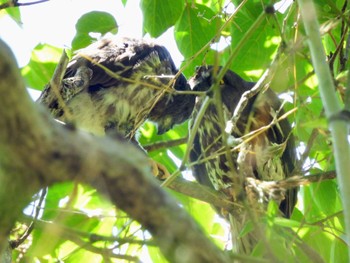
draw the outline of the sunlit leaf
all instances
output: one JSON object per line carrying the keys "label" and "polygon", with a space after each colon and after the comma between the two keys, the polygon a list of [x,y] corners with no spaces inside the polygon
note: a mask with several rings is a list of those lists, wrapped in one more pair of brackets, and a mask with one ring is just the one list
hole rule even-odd
{"label": "sunlit leaf", "polygon": [[[0,18],[4,15],[8,15],[20,26],[22,25],[21,16],[20,8],[18,7],[10,7],[6,8],[5,8],[1,10],[0,11]],[[0,5],[7,3],[11,3],[11,1],[5,0],[0,0]]]}
{"label": "sunlit leaf", "polygon": [[92,12],[85,14],[77,21],[76,26],[76,35],[72,42],[72,46],[73,50],[81,49],[81,48],[85,47],[98,39],[90,33],[97,33],[102,36],[109,32],[116,33],[118,28],[117,22],[114,17],[110,14],[105,12],[97,11],[92,11]]}
{"label": "sunlit leaf", "polygon": [[42,90],[46,84],[50,81],[57,64],[62,53],[62,49],[46,44],[38,44],[32,52],[31,59],[27,65],[21,69],[22,76],[23,76],[26,82],[26,85],[30,87],[35,89]]}
{"label": "sunlit leaf", "polygon": [[175,36],[179,49],[183,55],[187,58],[194,55],[207,44],[213,39],[220,25],[215,13],[209,8],[203,5],[195,4],[187,4],[184,9],[181,17],[175,27]]}
{"label": "sunlit leaf", "polygon": [[179,0],[175,1],[169,0],[141,0],[140,5],[143,15],[144,20],[143,23],[144,32],[149,34],[153,37],[157,37],[159,36],[175,23],[181,14],[184,7],[184,0]]}

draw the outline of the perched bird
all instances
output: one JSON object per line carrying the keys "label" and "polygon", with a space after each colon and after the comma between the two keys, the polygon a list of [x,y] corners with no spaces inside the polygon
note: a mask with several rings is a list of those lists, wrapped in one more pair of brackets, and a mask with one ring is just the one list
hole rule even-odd
{"label": "perched bird", "polygon": [[[272,90],[268,89],[260,92],[249,98],[236,121],[232,117],[243,94],[250,91],[256,83],[246,81],[232,71],[227,71],[222,80],[216,80],[216,75],[212,66],[200,66],[189,82],[193,91],[205,91],[210,98],[209,104],[202,117],[195,135],[194,144],[189,157],[193,163],[193,174],[199,183],[208,186],[226,194],[233,204],[232,210],[227,212],[231,216],[226,216],[230,222],[236,249],[240,253],[251,253],[261,236],[258,229],[254,230],[242,237],[237,237],[249,220],[256,222],[256,216],[262,215],[269,200],[273,198],[274,193],[268,194],[258,187],[268,181],[277,181],[290,176],[295,164],[295,154],[294,141],[291,131],[291,127],[287,119],[276,120],[285,113],[277,96]],[[291,190],[277,197],[284,200],[276,200],[280,205],[281,212],[288,217],[291,213],[296,201],[296,190]],[[194,110],[193,119],[197,119],[197,114],[204,101],[203,97],[198,100]],[[214,82],[218,82],[219,102],[213,89]]]}
{"label": "perched bird", "polygon": [[100,40],[77,53],[68,64],[61,84],[58,88],[48,84],[37,101],[47,106],[53,116],[60,121],[73,123],[81,129],[97,135],[103,135],[114,130],[126,138],[133,139],[137,129],[148,119],[157,124],[159,134],[164,133],[175,125],[183,122],[188,119],[193,110],[195,98],[191,95],[178,93],[190,90],[184,75],[178,72],[170,55],[166,48],[150,41],[127,38],[118,39],[114,38]]}

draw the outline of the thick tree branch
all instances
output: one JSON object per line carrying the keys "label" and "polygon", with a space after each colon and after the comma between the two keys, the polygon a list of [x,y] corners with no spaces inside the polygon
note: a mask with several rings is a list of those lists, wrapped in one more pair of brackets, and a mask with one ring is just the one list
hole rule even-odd
{"label": "thick tree branch", "polygon": [[77,180],[91,185],[106,194],[120,208],[124,210],[151,232],[155,240],[168,260],[172,262],[228,262],[226,256],[206,238],[204,234],[194,222],[159,185],[151,174],[147,157],[135,146],[119,138],[101,138],[62,126],[54,121],[44,109],[32,102],[25,90],[24,85],[10,50],[0,41],[0,93],[4,95],[0,97],[0,180],[1,184],[0,193],[0,253],[4,248],[7,242],[7,237],[16,220],[21,215],[23,208],[31,201],[31,196],[41,188],[59,182],[70,180]]}

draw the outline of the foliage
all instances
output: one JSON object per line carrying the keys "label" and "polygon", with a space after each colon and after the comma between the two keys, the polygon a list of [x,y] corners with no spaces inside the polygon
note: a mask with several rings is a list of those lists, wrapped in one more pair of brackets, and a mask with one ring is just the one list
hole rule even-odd
{"label": "foliage", "polygon": [[[285,110],[296,109],[289,117],[293,125],[298,148],[300,173],[306,175],[335,170],[331,140],[309,54],[297,4],[293,1],[285,12],[270,13],[272,1],[247,1],[233,12],[232,5],[238,7],[241,1],[226,2],[210,0],[172,1],[140,0],[144,18],[143,31],[156,38],[173,26],[176,43],[184,58],[181,68],[188,78],[194,73],[195,66],[206,64],[226,65],[246,79],[256,81],[276,56],[278,65],[270,87],[287,99]],[[141,258],[149,258],[154,262],[165,262],[148,233],[121,211],[111,206],[108,200],[93,189],[71,182],[50,187],[42,205],[33,233],[17,250],[15,257],[30,261],[53,262],[59,260],[70,262],[116,262],[122,258],[131,261]],[[324,262],[349,262],[348,253],[344,238],[345,233],[340,192],[335,179],[302,186],[299,191],[298,202],[290,220],[276,216],[276,208],[271,204],[265,219],[267,240],[276,257],[282,261],[315,262],[315,254],[320,255]],[[350,11],[345,0],[324,0],[316,1],[324,46],[340,98],[344,97],[346,82],[343,77],[347,68],[346,45],[348,22],[346,15]],[[230,246],[227,225],[215,214],[210,205],[169,190],[205,230],[210,238],[219,246],[224,249]],[[44,44],[40,44],[34,49],[30,63],[21,70],[28,86],[41,90],[49,80],[60,55],[60,49]],[[103,34],[115,31],[117,24],[108,13],[93,12],[83,16],[76,24],[77,34],[73,41],[73,49],[85,46],[92,41],[89,33],[96,32]],[[140,144],[145,145],[182,138],[187,135],[187,123],[177,127],[162,136],[156,135],[156,127],[151,123],[145,123],[140,132]],[[159,149],[148,153],[152,158],[166,166],[170,173],[177,171],[186,151],[186,145],[179,145],[164,149]],[[35,215],[35,207],[41,197],[39,193],[25,211],[21,225],[29,225]],[[15,20],[20,20],[20,11],[9,13]],[[262,252],[258,246],[251,258],[260,256]],[[290,235],[290,230],[296,232],[299,239]],[[101,21],[96,28],[95,20]]]}
{"label": "foliage", "polygon": [[93,11],[84,15],[77,21],[76,26],[76,34],[72,42],[72,49],[77,50],[85,47],[97,40],[97,39],[91,36],[91,33],[98,33],[102,35],[106,34],[106,33],[110,32],[117,33],[117,23],[112,15],[105,12]]}

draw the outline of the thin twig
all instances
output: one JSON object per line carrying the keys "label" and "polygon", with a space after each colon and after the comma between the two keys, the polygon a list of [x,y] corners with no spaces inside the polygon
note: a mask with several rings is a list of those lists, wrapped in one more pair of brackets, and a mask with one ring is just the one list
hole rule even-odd
{"label": "thin twig", "polygon": [[168,188],[185,195],[196,199],[210,204],[214,206],[214,207],[218,207],[223,208],[227,210],[231,209],[235,204],[230,200],[228,198],[224,193],[217,191],[208,187],[195,182],[188,181],[182,178],[177,177],[167,186]]}
{"label": "thin twig", "polygon": [[275,56],[272,61],[270,65],[256,83],[253,88],[243,93],[234,111],[233,115],[231,119],[232,123],[232,127],[236,127],[237,122],[240,118],[241,114],[246,106],[248,102],[249,99],[264,89],[268,87],[274,75],[275,71],[277,67],[278,61],[282,52],[284,47],[283,45],[284,44],[280,45]]}
{"label": "thin twig", "polygon": [[99,254],[104,257],[121,259],[126,260],[130,262],[139,262],[139,258],[134,256],[118,254],[114,253],[112,249],[106,249],[97,247],[92,245],[92,244],[85,241],[79,238],[75,235],[68,231],[64,233],[64,237],[65,237],[69,240],[77,245],[78,245],[78,249],[84,248],[85,249],[89,251],[94,253]]}
{"label": "thin twig", "polygon": [[[314,128],[311,133],[304,151],[301,155],[299,162],[298,160],[299,165],[298,163],[297,167],[303,167],[304,162],[306,161],[309,156],[309,154],[316,139],[319,134],[319,130],[318,128]],[[321,114],[323,114],[322,112]]]}
{"label": "thin twig", "polygon": [[150,152],[162,149],[166,149],[184,144],[187,142],[188,138],[186,137],[182,138],[169,141],[162,141],[149,144],[142,146],[147,152]]}
{"label": "thin twig", "polygon": [[47,2],[50,0],[40,0],[27,3],[18,3],[18,0],[12,0],[0,5],[0,10],[13,7],[28,6],[37,4],[45,2]]}
{"label": "thin twig", "polygon": [[211,99],[207,96],[201,105],[201,107],[197,114],[189,133],[189,136],[187,144],[189,147],[186,148],[186,151],[181,164],[179,168],[169,177],[163,182],[161,186],[164,187],[170,184],[180,173],[185,167],[186,164],[189,159],[190,153],[191,152],[195,137],[198,130],[198,128],[203,117],[207,109],[210,104]]}
{"label": "thin twig", "polygon": [[304,185],[308,185],[312,183],[315,183],[323,181],[335,179],[336,177],[336,172],[334,171],[327,171],[327,172],[315,174],[307,176],[301,175],[296,175],[276,182],[276,184],[285,189],[290,189],[298,187]]}
{"label": "thin twig", "polygon": [[41,192],[38,204],[35,207],[35,211],[33,220],[30,224],[29,226],[23,234],[22,236],[15,240],[10,240],[9,243],[11,248],[14,249],[20,246],[29,236],[33,230],[34,228],[34,226],[39,216],[45,197],[47,193],[47,188],[45,188],[41,190]]}
{"label": "thin twig", "polygon": [[[239,205],[231,200],[224,194],[205,186],[199,184],[195,182],[191,182],[186,180],[179,177],[175,177],[167,186],[168,188],[180,193],[213,205],[215,207],[219,207],[228,210],[233,209],[233,207]],[[279,189],[286,190],[296,188],[314,183],[335,179],[336,177],[336,171],[329,171],[306,176],[302,174],[295,174],[294,176],[278,181],[268,181],[254,180],[260,184],[266,183],[269,189]]]}
{"label": "thin twig", "polygon": [[232,123],[232,127],[236,127],[237,121],[240,119],[241,115],[249,100],[251,98],[266,87],[269,83],[271,79],[271,76],[269,75],[270,71],[269,67],[254,86],[253,88],[243,93],[234,111],[233,115],[231,119]]}
{"label": "thin twig", "polygon": [[[69,59],[65,50],[63,50],[60,58],[53,75],[49,83],[47,86],[45,86],[44,90],[41,95],[37,101],[41,103],[43,103],[48,106],[52,103],[52,100],[56,100],[57,98],[58,105],[62,108],[66,115],[68,120],[72,121],[73,119],[72,114],[70,110],[67,106],[65,100],[64,102],[63,96],[61,92],[62,88],[62,81],[64,77],[69,60]],[[51,90],[54,96],[52,97],[49,93]],[[48,86],[51,88],[49,91]],[[49,101],[44,101],[47,100]]]}

